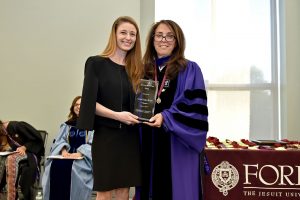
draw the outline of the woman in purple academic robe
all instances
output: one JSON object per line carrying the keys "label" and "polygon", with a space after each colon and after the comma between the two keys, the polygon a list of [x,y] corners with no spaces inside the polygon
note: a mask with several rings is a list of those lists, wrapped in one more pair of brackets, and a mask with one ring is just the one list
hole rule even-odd
{"label": "woman in purple academic robe", "polygon": [[146,51],[143,60],[145,67],[146,78],[159,81],[158,91],[154,114],[150,121],[143,124],[141,128],[141,136],[143,167],[143,180],[142,187],[136,189],[136,199],[147,200],[197,200],[202,199],[201,180],[201,168],[200,155],[204,148],[208,129],[208,114],[206,90],[201,70],[197,63],[188,60],[184,58],[185,40],[183,32],[179,25],[173,21],[169,20],[162,20],[152,26],[148,36]]}

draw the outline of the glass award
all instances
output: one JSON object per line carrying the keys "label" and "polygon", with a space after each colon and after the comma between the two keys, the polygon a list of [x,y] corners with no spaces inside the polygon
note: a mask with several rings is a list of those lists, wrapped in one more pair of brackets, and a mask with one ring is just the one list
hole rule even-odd
{"label": "glass award", "polygon": [[139,88],[138,92],[136,93],[134,107],[134,114],[138,116],[139,117],[139,121],[149,121],[150,118],[154,115],[154,111],[156,100],[157,93],[158,89],[158,81],[141,79],[140,81]]}

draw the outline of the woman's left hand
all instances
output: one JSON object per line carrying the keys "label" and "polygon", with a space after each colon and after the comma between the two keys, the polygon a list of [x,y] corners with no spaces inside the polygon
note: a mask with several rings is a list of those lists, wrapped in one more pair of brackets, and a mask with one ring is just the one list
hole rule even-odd
{"label": "woman's left hand", "polygon": [[155,127],[160,128],[163,122],[163,117],[161,113],[159,113],[157,114],[151,118],[150,118],[149,122],[143,122],[143,123],[148,125],[152,127]]}
{"label": "woman's left hand", "polygon": [[71,153],[69,156],[69,157],[74,159],[82,157],[82,154],[80,153]]}
{"label": "woman's left hand", "polygon": [[16,151],[21,155],[25,155],[26,153],[26,147],[25,146],[21,146],[17,148]]}

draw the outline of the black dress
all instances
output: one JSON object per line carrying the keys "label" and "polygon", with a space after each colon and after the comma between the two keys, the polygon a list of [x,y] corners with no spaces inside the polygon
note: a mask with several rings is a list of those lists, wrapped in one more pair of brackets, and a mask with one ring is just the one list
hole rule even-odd
{"label": "black dress", "polygon": [[141,184],[141,160],[140,156],[138,128],[134,126],[129,126],[118,121],[98,116],[95,115],[95,103],[98,102],[102,105],[114,111],[133,111],[134,97],[134,93],[132,87],[125,70],[125,66],[119,65],[115,63],[108,58],[104,58],[99,56],[89,57],[86,63],[85,70],[85,74],[79,119],[77,125],[79,128],[95,130],[92,146],[93,174],[94,178],[94,191],[106,191],[118,188],[137,186]]}

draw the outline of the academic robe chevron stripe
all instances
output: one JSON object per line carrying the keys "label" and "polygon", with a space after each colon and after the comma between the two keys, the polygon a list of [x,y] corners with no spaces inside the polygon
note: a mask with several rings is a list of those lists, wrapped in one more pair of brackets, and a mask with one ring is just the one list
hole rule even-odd
{"label": "academic robe chevron stripe", "polygon": [[208,122],[206,121],[201,120],[197,119],[192,119],[194,118],[187,117],[178,113],[174,113],[173,115],[174,119],[183,124],[190,127],[204,131],[208,131]]}
{"label": "academic robe chevron stripe", "polygon": [[184,103],[179,103],[178,102],[177,107],[180,111],[190,113],[194,113],[192,112],[208,116],[208,109],[206,105],[196,104],[189,105]]}
{"label": "academic robe chevron stripe", "polygon": [[191,100],[197,98],[201,98],[206,100],[207,99],[207,95],[205,90],[201,89],[196,89],[194,90],[186,90],[184,91],[184,95],[186,98]]}

